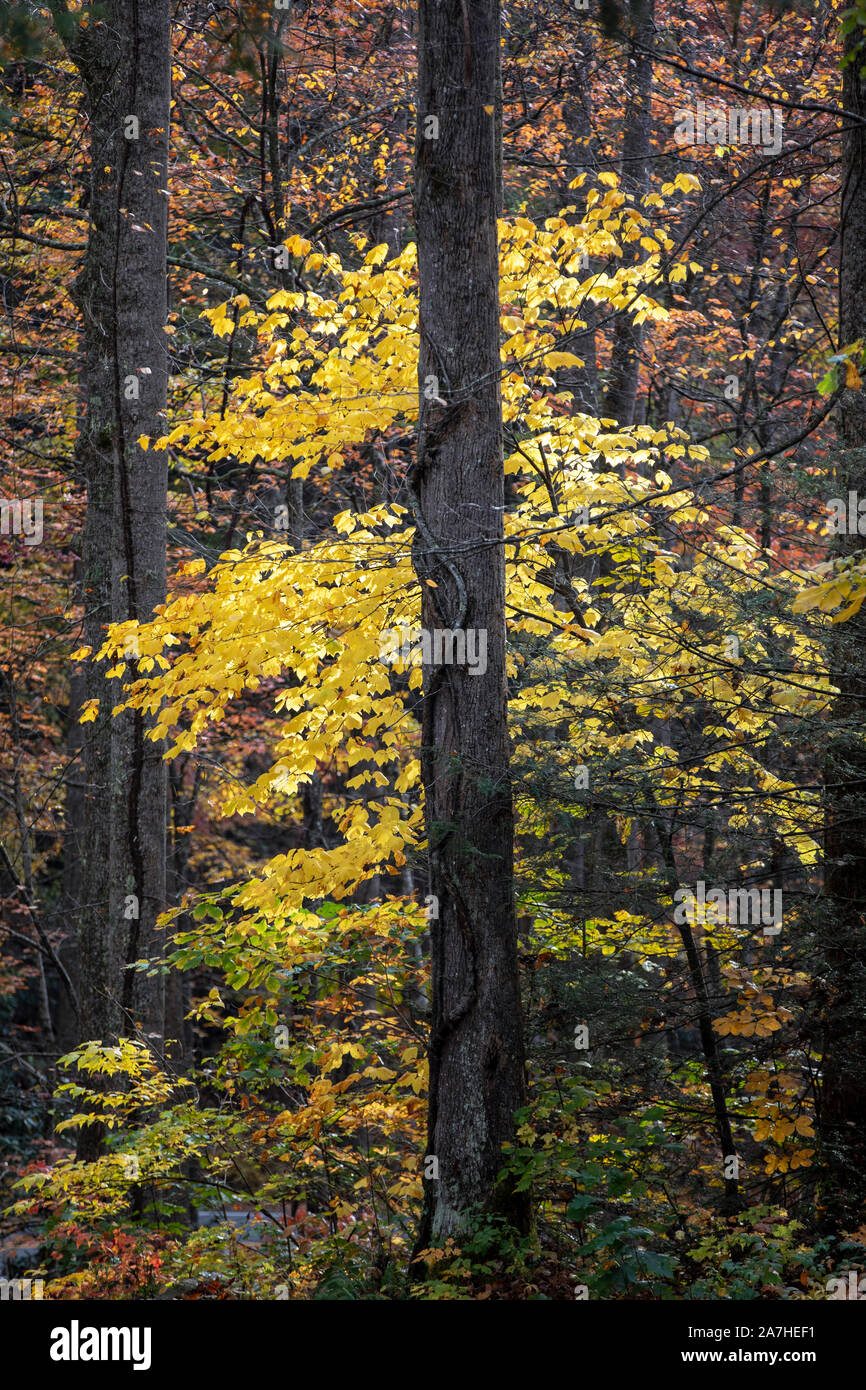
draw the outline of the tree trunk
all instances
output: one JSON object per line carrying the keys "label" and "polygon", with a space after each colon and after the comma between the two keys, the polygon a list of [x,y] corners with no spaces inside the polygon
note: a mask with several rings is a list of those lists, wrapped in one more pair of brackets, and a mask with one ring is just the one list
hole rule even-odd
{"label": "tree trunk", "polygon": [[415,567],[422,589],[422,624],[427,633],[449,631],[486,636],[486,662],[437,664],[435,646],[424,672],[422,752],[431,893],[439,905],[431,925],[432,1009],[428,1151],[425,1202],[417,1250],[466,1228],[473,1210],[499,1211],[522,1232],[530,1228],[530,1196],[495,1183],[504,1143],[514,1136],[514,1113],[526,1098],[513,888],[513,814],[509,767],[505,654],[503,517],[504,485],[500,388],[496,124],[500,53],[498,0],[419,0],[419,84],[415,203],[420,281],[420,408],[417,458],[409,488],[416,516]]}
{"label": "tree trunk", "polygon": [[[695,935],[687,922],[676,925],[682,944],[696,1006],[696,1019],[707,1080],[710,1089],[715,1126],[719,1142],[724,1191],[723,1210],[729,1213],[737,1212],[742,1204],[738,1174],[738,1164],[729,1162],[737,1159],[728,1109],[727,1088],[723,1064],[713,1024],[712,1000]],[[681,885],[673,842],[673,826],[663,830],[665,819],[662,809],[653,798],[655,812],[654,831],[661,860],[665,867],[670,895],[674,902]]]}
{"label": "tree trunk", "polygon": [[[154,438],[165,432],[168,363],[166,345],[167,168],[171,65],[169,0],[108,0],[81,23],[57,0],[51,7],[84,85],[88,111],[91,167],[88,246],[74,295],[83,317],[86,413],[78,444],[79,461],[88,486],[83,573],[86,640],[97,651],[109,621],[147,620],[165,596],[167,455],[138,444],[141,434]],[[164,982],[126,969],[133,960],[160,953],[154,921],[165,905],[166,772],[159,747],[145,738],[148,721],[129,712],[112,719],[110,711],[120,696],[120,682],[106,682],[98,668],[90,666],[87,697],[101,700],[99,717],[87,727],[79,961],[83,1036],[108,1041],[122,1033],[143,1035],[162,1043]],[[135,649],[130,646],[128,672],[134,671]]]}
{"label": "tree trunk", "polygon": [[[593,142],[591,76],[595,49],[592,33],[581,26],[575,45],[575,54],[567,75],[567,98],[563,105],[563,116],[569,143],[560,200],[562,206],[576,205],[585,207],[587,191],[571,189],[569,185],[583,171],[597,171],[598,163]],[[597,307],[587,295],[580,307],[579,318],[586,325],[564,336],[561,347],[581,358],[584,364],[580,367],[573,366],[557,369],[557,388],[572,392],[574,411],[595,417],[598,413],[598,374],[596,348]],[[584,278],[592,272],[589,257],[581,274]]]}
{"label": "tree trunk", "polygon": [[[833,631],[831,680],[839,687],[826,763],[825,876],[828,911],[823,925],[823,1060],[818,1129],[831,1181],[826,1201],[827,1216],[842,1223],[860,1213],[866,1190],[866,928],[866,751],[861,743],[866,691],[863,674],[866,645],[866,615],[863,611]],[[839,294],[840,345],[847,345],[866,335],[866,127],[866,82],[857,75],[863,60],[860,53],[844,67],[843,108],[858,115],[862,124],[848,124],[843,133],[843,151]],[[866,492],[866,387],[843,393],[840,414],[841,451],[836,468],[836,494],[847,499],[848,489]],[[858,535],[837,537],[837,552],[841,557],[863,548]],[[844,44],[849,56],[863,31],[856,25]]]}
{"label": "tree trunk", "polygon": [[[623,139],[621,181],[623,189],[635,200],[648,191],[649,184],[649,163],[651,152],[652,117],[651,104],[653,68],[651,57],[636,50],[629,62],[633,62],[630,96]],[[613,418],[622,426],[634,424],[643,329],[634,323],[632,313],[627,307],[615,316],[609,375],[603,415]],[[634,38],[644,47],[652,47],[655,33],[654,0],[630,0]],[[632,258],[637,260],[637,253],[632,252]]]}

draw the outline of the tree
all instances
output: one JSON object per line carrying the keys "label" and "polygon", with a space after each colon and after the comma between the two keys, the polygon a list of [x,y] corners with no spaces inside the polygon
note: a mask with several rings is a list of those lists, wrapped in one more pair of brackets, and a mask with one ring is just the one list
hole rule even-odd
{"label": "tree", "polygon": [[[52,6],[56,23],[85,87],[90,145],[89,224],[85,261],[73,291],[83,322],[83,386],[86,408],[76,454],[88,490],[82,575],[87,644],[98,651],[106,623],[145,620],[164,599],[166,578],[166,459],[140,438],[159,436],[164,425],[168,374],[165,329],[167,309],[166,260],[168,209],[167,164],[170,111],[170,8],[168,0],[142,5],[114,1],[75,17],[60,0]],[[104,1042],[139,1028],[161,1040],[163,1029],[162,975],[147,976],[128,968],[139,958],[159,952],[155,921],[165,905],[166,772],[160,748],[145,738],[147,719],[137,712],[111,717],[119,686],[92,663],[88,679],[90,728],[85,750],[84,828],[79,943],[82,1033]],[[96,1126],[82,1135],[82,1153],[100,1142]],[[132,641],[125,656],[135,662],[138,653]],[[127,668],[123,661],[109,673],[115,678]]]}
{"label": "tree", "polygon": [[[629,100],[622,142],[622,183],[636,200],[648,191],[652,127],[652,93],[653,65],[650,51],[655,37],[654,0],[632,0],[631,11],[636,56],[630,58]],[[625,426],[634,420],[639,374],[642,331],[629,312],[619,312],[614,321],[609,378],[603,412]]]}
{"label": "tree", "polygon": [[496,121],[500,76],[500,28],[498,0],[449,0],[443,5],[420,0],[415,205],[420,290],[419,423],[412,498],[417,530],[413,561],[422,586],[422,629],[450,634],[484,634],[487,669],[431,663],[424,673],[422,752],[431,893],[437,911],[431,923],[432,1003],[428,1137],[429,1172],[418,1249],[465,1228],[473,1209],[501,1209],[519,1230],[529,1229],[529,1196],[494,1187],[504,1145],[514,1135],[514,1114],[524,1101],[524,1065],[513,887],[513,815],[509,768],[505,642],[504,478],[500,381]]}
{"label": "tree", "polygon": [[[818,981],[823,999],[823,1074],[819,1114],[820,1131],[832,1179],[827,1203],[835,1218],[862,1211],[866,1165],[866,757],[862,731],[866,685],[862,672],[866,621],[862,608],[848,622],[836,628],[831,646],[832,677],[839,690],[826,762],[825,885],[830,907],[821,932],[821,962]],[[849,29],[844,42],[843,105],[845,113],[840,228],[839,347],[862,346],[866,335],[866,90],[862,69],[862,31],[856,25]],[[847,501],[850,491],[865,492],[866,391],[856,371],[841,399],[839,426],[842,448],[836,470],[836,490]],[[861,548],[860,536],[845,533],[835,539],[836,555],[843,563]]]}
{"label": "tree", "polygon": [[[864,1266],[857,1216],[862,1052],[860,645],[866,566],[851,537],[828,543],[815,488],[857,489],[862,472],[857,296],[836,346],[840,72],[833,10],[737,13],[674,3],[642,39],[648,7],[618,6],[517,0],[502,11],[502,117],[477,78],[478,12],[427,16],[451,62],[436,60],[418,138],[452,145],[429,152],[421,322],[407,130],[415,83],[413,40],[389,0],[292,6],[182,0],[173,7],[172,225],[168,463],[172,599],[139,624],[108,585],[104,613],[86,612],[91,643],[104,641],[79,695],[68,652],[79,646],[82,495],[68,467],[75,424],[75,313],[69,295],[89,218],[83,83],[51,34],[4,48],[0,86],[2,164],[0,409],[0,1010],[13,1026],[0,1046],[0,1116],[26,1136],[69,1032],[62,940],[81,906],[79,777],[73,762],[62,843],[62,748],[107,733],[106,777],[124,773],[108,712],[124,679],[122,715],[171,745],[168,1006],[189,1017],[186,1085],[122,1017],[126,940],[91,984],[122,1016],[65,1060],[79,1075],[59,1089],[60,1141],[95,1118],[78,1161],[37,1144],[17,1215],[31,1230],[37,1204],[51,1221],[52,1296],[137,1297],[173,1270],[193,1297],[214,1295],[214,1257],[237,1233],[226,1212],[204,1240],[178,1219],[178,1187],[212,1212],[231,1193],[275,1234],[219,1276],[224,1295],[301,1298],[402,1296],[426,1245],[437,1259],[429,1297],[572,1297],[575,1279],[595,1298],[750,1298],[777,1283],[821,1299],[833,1257]],[[497,960],[483,959],[484,1017],[471,967],[490,939],[513,871],[527,1067],[526,1101],[505,1167],[533,1195],[540,1256],[531,1263],[464,1236],[478,1206],[525,1230],[523,1199],[491,1180],[442,1203],[442,1145],[457,1166],[489,1127],[477,1060],[493,1033]],[[502,687],[485,684],[497,549],[504,550],[509,740],[502,755]],[[499,359],[491,326],[489,158],[478,102],[494,123],[492,201],[499,204]],[[109,11],[86,3],[54,11],[69,41]],[[44,498],[46,543],[31,544],[15,508]],[[431,925],[438,985],[431,1068],[426,1060]],[[118,549],[118,536],[90,529],[88,561]],[[109,1087],[116,1125],[99,1154],[99,1124]],[[480,656],[468,669],[442,658],[442,641]],[[806,569],[829,554],[831,579],[815,591]],[[488,388],[501,373],[501,445]],[[829,420],[843,382],[843,448]],[[438,643],[399,643],[422,620]],[[501,812],[507,755],[515,827]],[[425,1203],[414,1268],[401,1267]],[[425,1139],[429,1072],[438,1132]],[[858,215],[855,149],[845,203]],[[609,426],[601,386],[620,394]],[[847,225],[843,261],[860,281]],[[39,6],[6,6],[35,26]],[[111,815],[95,826],[110,853]],[[303,1195],[311,1218],[291,1229]]]}

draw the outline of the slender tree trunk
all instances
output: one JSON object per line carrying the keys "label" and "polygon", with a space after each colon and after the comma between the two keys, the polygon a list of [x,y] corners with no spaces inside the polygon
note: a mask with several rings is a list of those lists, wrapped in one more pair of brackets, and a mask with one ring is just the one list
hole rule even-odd
{"label": "slender tree trunk", "polygon": [[425,666],[422,763],[426,802],[430,891],[439,907],[431,926],[432,1010],[428,1152],[424,1210],[417,1250],[465,1228],[474,1209],[497,1210],[521,1231],[530,1229],[530,1198],[494,1181],[502,1163],[502,1145],[514,1135],[514,1112],[524,1101],[524,1062],[513,889],[513,814],[509,767],[505,657],[503,517],[504,489],[500,387],[496,124],[500,55],[498,0],[419,0],[419,82],[415,204],[420,280],[420,416],[417,459],[409,489],[416,515],[415,567],[422,587],[423,628],[476,634],[486,645],[486,664],[435,663]]}
{"label": "slender tree trunk", "polygon": [[[866,1189],[866,874],[866,752],[862,744],[866,683],[863,675],[866,646],[866,615],[862,612],[833,631],[832,679],[839,689],[826,765],[825,884],[829,910],[823,925],[823,1061],[818,1130],[831,1179],[826,1201],[827,1215],[842,1222],[861,1213]],[[866,337],[866,132],[863,125],[849,124],[843,134],[843,150],[839,308],[841,345]],[[847,497],[848,490],[866,492],[866,387],[843,393],[840,415],[841,451],[837,465],[836,495]],[[866,82],[859,75],[862,52],[844,67],[843,107],[866,121]],[[863,549],[859,536],[839,536],[836,549],[841,556]],[[864,32],[857,26],[846,38],[847,55]]]}
{"label": "slender tree trunk", "polygon": [[[147,620],[166,595],[166,454],[138,444],[141,435],[154,439],[164,432],[167,389],[166,311],[167,179],[171,65],[169,0],[107,0],[82,23],[58,0],[51,6],[86,90],[91,168],[88,247],[74,294],[83,317],[86,415],[77,447],[89,494],[82,565],[87,641],[98,650],[108,621]],[[165,905],[166,772],[159,747],[144,737],[148,722],[137,714],[110,715],[120,695],[119,681],[105,682],[99,668],[90,667],[87,696],[101,701],[99,718],[87,728],[81,912],[78,930],[83,1034],[106,1041],[138,1031],[162,1043],[164,982],[127,969],[131,962],[159,951],[155,920]],[[85,1157],[99,1136],[82,1142]],[[135,648],[130,645],[128,671],[134,670]]]}
{"label": "slender tree trunk", "polygon": [[[200,790],[202,769],[200,764],[196,769],[191,786],[187,783],[185,758],[178,758],[169,766],[169,797],[171,808],[166,867],[166,897],[171,906],[178,906],[190,884],[189,869],[190,837],[184,833],[193,823]],[[166,1049],[176,1070],[189,1071],[194,1059],[194,1038],[192,1024],[187,1016],[190,1005],[190,977],[187,971],[173,970],[166,978],[165,1017]],[[183,913],[175,924],[177,933],[191,929],[193,920]]]}
{"label": "slender tree trunk", "polygon": [[[652,58],[636,50],[629,71],[633,75],[623,140],[621,182],[625,191],[637,198],[648,190],[652,126],[651,100],[653,69]],[[643,327],[635,324],[631,310],[623,309],[615,317],[609,376],[603,412],[623,426],[634,424]],[[634,38],[644,47],[651,47],[655,38],[654,0],[630,0]]]}
{"label": "slender tree trunk", "polygon": [[[724,1209],[729,1212],[737,1211],[742,1205],[736,1164],[729,1168],[728,1160],[736,1158],[727,1100],[727,1089],[723,1065],[713,1024],[712,1000],[694,932],[688,923],[677,924],[695,1000],[697,1025],[704,1059],[705,1071],[710,1090],[716,1131],[720,1146],[724,1189]],[[655,834],[661,858],[667,874],[669,890],[675,902],[680,883],[671,832],[662,830],[664,819],[661,808],[657,806],[658,818],[655,823]]]}
{"label": "slender tree trunk", "polygon": [[[63,870],[61,904],[62,927],[65,934],[58,948],[58,953],[77,991],[79,978],[78,943],[74,927],[82,908],[82,840],[84,797],[83,749],[88,727],[78,723],[86,687],[86,676],[82,668],[75,668],[69,677],[69,711],[66,741],[66,751],[69,763],[65,781],[63,849]],[[66,991],[62,989],[58,1000],[57,1043],[61,1051],[69,1051],[80,1039],[80,1021]]]}
{"label": "slender tree trunk", "polygon": [[[593,141],[591,79],[592,63],[595,53],[592,34],[584,28],[575,42],[575,54],[567,76],[567,98],[563,106],[563,115],[569,140],[568,155],[560,198],[563,206],[585,206],[586,190],[571,189],[569,185],[582,171],[597,170],[597,160]],[[561,346],[581,358],[584,366],[560,368],[557,372],[557,387],[572,392],[574,411],[594,416],[598,414],[598,373],[596,351],[596,324],[598,313],[595,304],[587,297],[581,305],[579,316],[584,326],[565,336]],[[587,276],[592,272],[589,260],[581,275]]]}

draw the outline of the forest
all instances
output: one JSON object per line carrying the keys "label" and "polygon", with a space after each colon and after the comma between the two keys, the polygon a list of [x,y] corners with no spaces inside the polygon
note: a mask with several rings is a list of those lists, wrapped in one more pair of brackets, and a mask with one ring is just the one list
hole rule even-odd
{"label": "forest", "polygon": [[704,1303],[809,1326],[820,1304],[866,1300],[866,708],[866,5],[863,0],[4,0],[0,17],[0,1288],[3,1302],[131,1302],[544,1302],[685,1305],[695,1327]]}

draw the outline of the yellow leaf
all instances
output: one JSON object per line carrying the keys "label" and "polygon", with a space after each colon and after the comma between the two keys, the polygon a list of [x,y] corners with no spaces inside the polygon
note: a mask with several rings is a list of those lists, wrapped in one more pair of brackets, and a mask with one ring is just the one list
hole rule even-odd
{"label": "yellow leaf", "polygon": [[579,367],[583,365],[583,361],[570,352],[562,351],[546,353],[543,358],[544,364],[551,368],[574,366]]}

